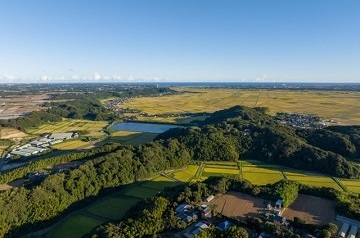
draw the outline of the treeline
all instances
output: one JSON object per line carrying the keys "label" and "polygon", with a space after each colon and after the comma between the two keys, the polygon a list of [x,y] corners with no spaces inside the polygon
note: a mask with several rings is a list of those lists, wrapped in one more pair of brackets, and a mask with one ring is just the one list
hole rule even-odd
{"label": "treeline", "polygon": [[24,130],[24,129],[33,127],[37,127],[47,122],[59,122],[62,120],[61,116],[53,114],[48,111],[36,111],[30,113],[24,117],[15,118],[15,119],[0,120],[0,127],[12,127],[20,130]]}
{"label": "treeline", "polygon": [[182,167],[189,163],[191,158],[186,148],[175,140],[170,140],[162,143],[156,142],[136,147],[129,146],[121,147],[115,151],[89,161],[66,174],[60,173],[48,176],[41,184],[33,189],[29,190],[22,188],[17,188],[5,191],[0,193],[0,236],[12,237],[21,232],[25,233],[36,227],[39,228],[46,226],[49,221],[53,221],[65,212],[69,212],[81,206],[84,206],[94,198],[106,190],[152,177],[161,171]]}
{"label": "treeline", "polygon": [[0,176],[0,184],[8,183],[16,179],[25,177],[28,173],[37,171],[42,170],[47,167],[57,164],[80,160],[88,160],[96,158],[102,156],[115,150],[120,146],[116,144],[108,144],[108,145],[88,151],[84,152],[80,152],[62,155],[53,157],[46,159],[31,162],[27,165],[23,167],[16,168],[12,170],[7,172],[3,172]]}
{"label": "treeline", "polygon": [[[305,130],[301,131],[287,125],[283,125],[274,120],[272,117],[265,114],[266,109],[262,108],[251,109],[246,107],[237,106],[225,110],[219,111],[214,113],[203,122],[200,128],[176,128],[169,131],[158,136],[157,139],[161,139],[176,138],[188,148],[195,159],[202,160],[228,160],[235,161],[240,157],[244,158],[257,159],[272,163],[284,165],[298,169],[311,170],[339,177],[352,178],[360,178],[360,167],[357,165],[346,160],[343,156],[350,155],[356,156],[356,151],[360,151],[360,143],[356,143],[360,135],[349,132],[348,137],[352,136],[350,140],[354,141],[351,145],[342,146],[348,142],[344,140],[340,141],[338,136],[340,133],[331,132],[332,128],[326,130]],[[323,134],[329,135],[329,138],[322,143],[321,140]],[[327,145],[330,139],[336,142]]]}
{"label": "treeline", "polygon": [[[137,86],[126,86],[113,84],[111,85],[101,85],[85,87],[82,84],[79,88],[75,88],[67,93],[51,93],[51,99],[59,100],[74,99],[82,99],[90,97],[95,98],[102,99],[106,98],[117,97],[127,99],[125,98],[142,97],[146,97],[164,95],[178,94],[179,92],[173,90],[167,87],[162,87],[148,86],[142,85],[141,87]],[[79,93],[78,91],[83,92]]]}

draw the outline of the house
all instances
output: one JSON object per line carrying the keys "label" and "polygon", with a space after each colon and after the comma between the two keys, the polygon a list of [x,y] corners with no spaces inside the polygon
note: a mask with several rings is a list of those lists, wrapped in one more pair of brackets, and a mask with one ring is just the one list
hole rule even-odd
{"label": "house", "polygon": [[356,238],[356,235],[358,231],[358,228],[356,226],[352,225],[348,235],[347,238]]}
{"label": "house", "polygon": [[196,227],[203,229],[208,229],[209,227],[206,223],[202,222],[197,222],[199,223],[195,224],[195,228]]}
{"label": "house", "polygon": [[349,224],[347,223],[343,223],[343,224],[339,231],[338,236],[338,237],[345,238],[346,236],[347,231],[349,230]]}
{"label": "house", "polygon": [[210,207],[206,207],[201,213],[202,220],[203,219],[211,218],[212,214],[211,212],[211,208]]}
{"label": "house", "polygon": [[209,202],[214,199],[214,196],[212,195],[206,198],[206,202]]}
{"label": "house", "polygon": [[281,215],[282,207],[282,200],[279,199],[275,204],[274,210],[274,214],[277,215]]}
{"label": "house", "polygon": [[218,228],[224,231],[228,229],[232,226],[233,226],[233,223],[229,221],[226,220],[222,222],[223,223],[218,224],[217,228]]}
{"label": "house", "polygon": [[179,214],[184,212],[185,210],[193,208],[189,205],[187,204],[182,204],[178,206],[175,210],[176,214]]}

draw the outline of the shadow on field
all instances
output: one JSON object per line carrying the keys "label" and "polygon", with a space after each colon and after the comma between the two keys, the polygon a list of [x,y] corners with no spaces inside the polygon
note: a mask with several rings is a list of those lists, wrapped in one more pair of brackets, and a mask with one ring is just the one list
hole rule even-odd
{"label": "shadow on field", "polygon": [[73,204],[67,209],[55,217],[50,219],[33,224],[27,224],[13,229],[4,237],[20,237],[24,238],[37,237],[46,237],[50,238],[65,237],[69,238],[76,237],[82,237],[90,232],[99,225],[108,222],[122,220],[132,214],[135,206],[140,205],[143,200],[160,195],[163,190],[168,187],[173,187],[182,183],[162,176],[150,180],[138,182],[113,188],[102,189],[99,193],[100,195],[86,198]]}

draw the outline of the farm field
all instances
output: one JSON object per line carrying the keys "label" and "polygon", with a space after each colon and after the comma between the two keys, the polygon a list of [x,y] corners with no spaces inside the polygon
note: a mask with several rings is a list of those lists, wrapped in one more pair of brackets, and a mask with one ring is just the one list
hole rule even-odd
{"label": "farm field", "polygon": [[215,211],[229,217],[240,218],[244,218],[247,216],[254,216],[266,206],[266,201],[262,199],[253,197],[249,195],[236,192],[228,192],[216,198],[209,203],[211,205],[215,205],[216,207]]}
{"label": "farm field", "polygon": [[117,143],[118,143],[126,145],[137,145],[147,143],[153,140],[158,134],[152,133],[146,133],[127,131],[115,131],[117,132],[112,132],[110,137],[107,138],[103,141],[99,143],[102,144],[110,142]]}
{"label": "farm field", "polygon": [[96,137],[105,135],[105,134],[101,132],[104,127],[107,126],[107,122],[103,121],[78,120],[70,119],[63,119],[63,121],[62,122],[50,123],[39,126],[41,127],[36,128],[32,128],[27,130],[27,133],[35,135],[39,135],[45,133],[65,132],[74,131],[87,131],[86,135]]}
{"label": "farm field", "polygon": [[292,180],[309,186],[320,187],[327,187],[342,191],[342,188],[330,177],[314,174],[306,172],[302,172],[290,170],[285,170],[285,174],[288,180]]}
{"label": "farm field", "polygon": [[137,109],[150,114],[179,113],[195,113],[212,112],[238,105],[242,105],[252,107],[268,107],[270,115],[274,115],[277,112],[300,113],[315,114],[326,119],[332,119],[339,122],[344,125],[360,124],[360,93],[356,92],[341,92],[313,91],[265,90],[220,89],[204,89],[182,88],[177,88],[178,91],[187,91],[183,94],[160,97],[145,97],[132,99],[121,105],[122,108],[126,108]]}
{"label": "farm field", "polygon": [[0,139],[4,139],[23,138],[27,136],[28,135],[14,128],[10,128],[4,127],[2,128],[0,128]]}
{"label": "farm field", "polygon": [[226,162],[220,163],[216,161],[213,161],[209,162],[205,162],[204,165],[201,176],[201,180],[204,180],[209,177],[212,176],[229,175],[240,176],[240,171],[237,166],[235,162]]}
{"label": "farm field", "polygon": [[310,223],[321,224],[326,224],[330,222],[335,222],[335,212],[334,210],[335,204],[333,201],[317,197],[307,195],[299,194],[297,198],[291,206],[284,211],[283,216],[289,219],[294,219],[294,217],[299,217],[306,221]]}
{"label": "farm field", "polygon": [[8,146],[4,146],[0,145],[0,156],[1,156],[3,152]]}
{"label": "farm field", "polygon": [[195,165],[188,165],[186,169],[184,170],[178,171],[173,173],[173,178],[179,181],[186,182],[188,182],[194,178],[199,168],[199,166]]}
{"label": "farm field", "polygon": [[342,185],[344,185],[350,192],[359,193],[360,193],[360,180],[355,180],[343,179],[339,179]]}
{"label": "farm field", "polygon": [[107,221],[121,219],[130,209],[133,206],[138,202],[145,198],[148,198],[155,195],[166,187],[169,186],[174,186],[180,183],[163,176],[159,176],[151,180],[135,183],[127,186],[121,190],[113,193],[105,197],[100,199],[93,204],[91,206],[77,212],[75,214],[68,217],[58,225],[53,228],[46,236],[48,238],[54,238],[61,237],[74,238],[81,237],[89,232],[97,226]]}
{"label": "farm field", "polygon": [[49,233],[45,236],[48,238],[61,238],[65,237],[70,238],[83,237],[81,236],[89,232],[95,227],[103,223],[103,221],[80,215],[74,215],[72,216],[71,216]]}
{"label": "farm field", "polygon": [[56,149],[65,150],[71,150],[78,149],[87,148],[93,145],[92,144],[91,142],[86,142],[79,139],[72,139],[53,145],[52,147]]}
{"label": "farm field", "polygon": [[284,179],[284,178],[281,172],[275,167],[271,167],[273,166],[266,167],[266,165],[243,165],[241,166],[242,172],[241,170],[243,178],[251,182],[252,184],[257,185],[261,185],[272,184]]}

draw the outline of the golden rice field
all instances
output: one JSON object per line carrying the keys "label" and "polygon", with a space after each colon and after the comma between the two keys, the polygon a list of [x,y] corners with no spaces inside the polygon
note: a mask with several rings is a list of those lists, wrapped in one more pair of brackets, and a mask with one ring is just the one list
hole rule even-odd
{"label": "golden rice field", "polygon": [[107,126],[107,122],[103,121],[78,120],[68,119],[63,119],[63,121],[62,122],[50,123],[45,124],[40,126],[41,127],[35,128],[27,129],[27,133],[38,135],[45,133],[65,132],[74,131],[88,131],[90,136],[94,132],[94,136],[99,134],[99,135],[104,133],[101,132],[104,127]]}
{"label": "golden rice field", "polygon": [[288,180],[292,180],[309,186],[320,187],[325,187],[332,188],[337,190],[342,191],[342,189],[331,177],[314,174],[308,173],[302,173],[298,171],[288,170],[284,172]]}
{"label": "golden rice field", "polygon": [[22,138],[27,136],[26,134],[14,128],[0,127],[0,139],[9,139],[18,138]]}
{"label": "golden rice field", "polygon": [[332,119],[345,125],[356,124],[360,124],[360,92],[311,91],[301,90],[302,91],[278,90],[267,90],[219,89],[177,88],[180,91],[187,91],[186,93],[178,95],[173,95],[161,97],[153,97],[133,98],[120,107],[127,108],[137,109],[150,114],[179,113],[192,113],[211,112],[237,105],[242,105],[252,107],[268,107],[271,115],[277,112],[287,112],[315,114],[326,119]]}
{"label": "golden rice field", "polygon": [[56,149],[65,150],[81,149],[90,147],[92,144],[91,142],[87,142],[77,139],[72,139],[53,145],[52,147]]}
{"label": "golden rice field", "polygon": [[360,193],[360,180],[353,180],[343,179],[339,179],[342,185],[344,185],[350,192],[359,193]]}
{"label": "golden rice field", "polygon": [[263,167],[251,165],[249,166],[244,165],[241,167],[242,171],[242,177],[250,182],[255,185],[261,185],[272,184],[284,179],[284,178],[281,172],[276,168],[269,166],[271,167]]}
{"label": "golden rice field", "polygon": [[173,178],[179,181],[186,182],[187,182],[193,179],[195,176],[199,168],[199,166],[195,165],[188,165],[186,169],[179,171],[173,173]]}

